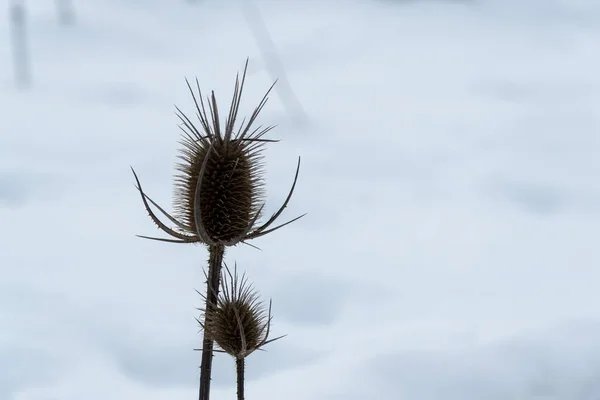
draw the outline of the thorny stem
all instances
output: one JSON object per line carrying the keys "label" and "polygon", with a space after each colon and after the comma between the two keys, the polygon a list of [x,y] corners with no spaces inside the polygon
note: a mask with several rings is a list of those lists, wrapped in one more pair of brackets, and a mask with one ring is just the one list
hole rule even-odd
{"label": "thorny stem", "polygon": [[[217,303],[220,283],[220,278],[225,247],[221,245],[209,246],[209,260],[205,310],[205,318],[204,325],[206,322],[206,314],[208,316]],[[200,375],[199,400],[209,400],[213,353],[213,341],[209,338],[206,330],[204,330],[203,336],[202,355]]]}
{"label": "thorny stem", "polygon": [[237,384],[237,400],[244,400],[244,385],[245,363],[245,359],[243,358],[236,358],[236,362]]}

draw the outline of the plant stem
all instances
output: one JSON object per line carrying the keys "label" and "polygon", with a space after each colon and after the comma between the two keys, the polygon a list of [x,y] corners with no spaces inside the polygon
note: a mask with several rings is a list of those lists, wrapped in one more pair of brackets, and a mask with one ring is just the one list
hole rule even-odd
{"label": "plant stem", "polygon": [[244,385],[245,363],[245,359],[243,358],[236,358],[236,362],[237,384],[237,400],[244,400]]}
{"label": "plant stem", "polygon": [[[224,253],[224,246],[209,246],[209,258],[205,313],[205,324],[207,316],[217,303],[220,283],[220,278]],[[203,334],[202,356],[200,372],[199,400],[209,400],[210,394],[210,388],[212,367],[213,351],[213,341],[208,337],[206,329]]]}

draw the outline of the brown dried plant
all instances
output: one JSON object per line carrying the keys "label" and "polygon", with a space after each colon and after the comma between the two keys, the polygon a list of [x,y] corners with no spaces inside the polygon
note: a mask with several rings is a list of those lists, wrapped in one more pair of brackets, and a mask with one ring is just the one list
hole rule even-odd
{"label": "brown dried plant", "polygon": [[[263,346],[285,336],[280,336],[269,340],[270,326],[272,320],[271,309],[272,304],[269,300],[268,310],[259,299],[258,293],[248,281],[244,274],[239,278],[236,265],[232,274],[225,264],[225,269],[227,273],[222,280],[223,290],[219,293],[217,303],[208,308],[202,309],[205,317],[204,323],[198,321],[210,338],[215,341],[222,351],[234,357],[236,361],[237,385],[237,400],[244,400],[245,358],[257,350],[261,350]],[[205,296],[198,292],[204,300],[208,300]]]}
{"label": "brown dried plant", "polygon": [[[207,99],[208,113],[199,84],[196,78],[197,97],[188,80],[185,80],[195,105],[196,115],[200,122],[199,128],[176,106],[177,115],[181,122],[180,128],[183,132],[174,190],[174,214],[170,214],[145,194],[137,175],[132,168],[138,190],[145,208],[153,222],[171,238],[160,238],[138,235],[143,238],[174,243],[198,243],[206,245],[209,251],[207,286],[207,310],[217,302],[222,265],[225,247],[246,244],[248,240],[258,238],[276,230],[304,216],[304,214],[280,225],[271,227],[287,206],[295,189],[300,167],[300,157],[298,161],[293,184],[281,207],[264,223],[258,224],[264,205],[264,187],[262,153],[265,144],[276,141],[263,138],[274,126],[254,126],[257,118],[268,100],[268,96],[275,84],[270,87],[247,121],[243,119],[238,129],[235,128],[248,65],[246,60],[241,82],[237,76],[227,119],[222,127],[214,90]],[[204,331],[199,394],[199,400],[209,400],[213,342]],[[175,226],[169,226],[156,215],[151,206],[152,205]]]}

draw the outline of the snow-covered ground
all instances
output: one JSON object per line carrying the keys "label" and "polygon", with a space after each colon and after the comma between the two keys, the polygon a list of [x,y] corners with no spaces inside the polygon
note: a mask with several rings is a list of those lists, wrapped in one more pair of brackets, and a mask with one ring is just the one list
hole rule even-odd
{"label": "snow-covered ground", "polygon": [[[297,155],[303,160],[297,191],[284,216],[309,215],[295,224],[255,242],[263,251],[241,246],[227,253],[227,260],[245,271],[266,298],[273,297],[274,335],[289,335],[248,359],[247,399],[580,400],[600,400],[600,3],[594,0],[346,1],[267,1],[257,2],[283,62],[287,76],[309,119],[298,125],[274,92],[260,122],[279,125],[270,137],[282,139],[267,150],[268,213],[279,206],[291,184]],[[148,193],[160,203],[170,204],[178,134],[173,103],[190,113],[193,109],[184,79],[197,77],[205,91],[215,89],[224,108],[228,106],[235,74],[251,57],[244,111],[252,108],[272,81],[239,2],[206,0],[191,4],[182,0],[75,0],[77,23],[70,27],[58,25],[53,2],[28,1],[34,84],[30,90],[18,91],[13,86],[6,6],[0,10],[0,154],[0,400],[180,400],[196,398],[200,338],[195,318],[207,255],[202,247],[148,242],[133,235],[157,233],[143,209],[128,166],[134,165]],[[213,400],[234,399],[232,360],[217,354],[213,376]]]}

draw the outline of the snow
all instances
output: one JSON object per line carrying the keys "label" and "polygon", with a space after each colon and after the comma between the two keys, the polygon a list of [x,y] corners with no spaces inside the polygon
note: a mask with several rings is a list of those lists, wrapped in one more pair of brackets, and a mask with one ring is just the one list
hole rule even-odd
{"label": "snow", "polygon": [[[309,120],[299,124],[276,91],[265,109],[260,122],[279,125],[269,136],[282,140],[266,152],[269,213],[279,207],[291,184],[297,156],[303,157],[298,187],[284,218],[309,212],[302,220],[254,242],[262,251],[247,247],[232,248],[225,257],[247,273],[266,300],[273,298],[273,335],[289,334],[248,359],[247,399],[600,400],[600,245],[600,51],[600,7],[595,0],[336,1],[304,2],[255,0],[275,43],[287,77]],[[246,114],[273,81],[238,1],[93,0],[75,2],[75,26],[60,26],[53,2],[27,2],[33,83],[29,90],[15,89],[7,33],[0,59],[0,257],[0,400],[192,399],[197,397],[200,334],[195,320],[207,254],[203,247],[158,243],[135,238],[135,234],[156,234],[134,187],[129,165],[135,167],[147,191],[160,204],[170,205],[178,132],[173,103],[192,113],[192,103],[183,79],[197,77],[205,91],[214,89],[224,108],[229,103],[234,77],[249,55],[250,71],[243,105]],[[234,365],[227,356],[216,355],[213,376],[213,400],[234,398]],[[6,7],[0,11],[0,32],[8,32]]]}

